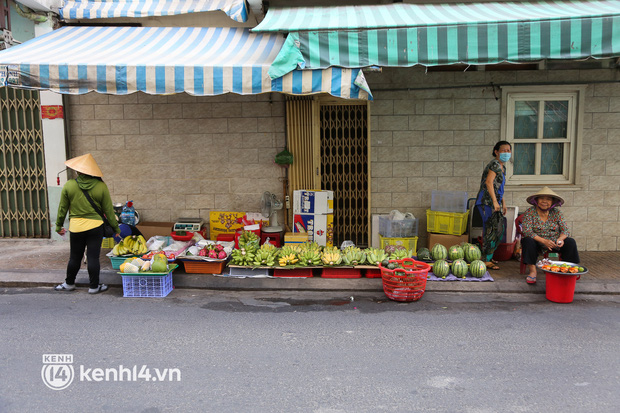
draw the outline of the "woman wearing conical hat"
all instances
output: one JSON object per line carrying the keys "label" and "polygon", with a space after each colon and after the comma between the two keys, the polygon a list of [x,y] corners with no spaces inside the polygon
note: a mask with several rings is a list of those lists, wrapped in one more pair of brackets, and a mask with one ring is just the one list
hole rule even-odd
{"label": "woman wearing conical hat", "polygon": [[87,255],[87,264],[90,284],[89,293],[94,294],[107,290],[108,286],[99,283],[100,265],[100,254],[104,231],[103,226],[103,218],[95,209],[85,194],[86,192],[97,207],[104,215],[116,234],[120,234],[119,225],[115,217],[113,206],[107,185],[102,180],[103,173],[90,153],[70,159],[64,163],[67,167],[76,171],[78,175],[76,179],[68,180],[62,189],[56,223],[56,232],[63,236],[67,230],[63,227],[67,211],[69,215],[70,253],[65,282],[55,287],[56,291],[70,291],[75,290],[75,280],[86,249]]}
{"label": "woman wearing conical hat", "polygon": [[536,283],[537,270],[535,265],[540,251],[549,250],[556,250],[560,252],[562,260],[576,264],[580,262],[575,240],[570,237],[569,229],[559,208],[564,202],[563,198],[547,187],[544,188],[527,198],[527,202],[533,206],[527,209],[523,215],[522,228],[522,241],[521,239],[523,261],[528,267],[527,283],[532,284]]}

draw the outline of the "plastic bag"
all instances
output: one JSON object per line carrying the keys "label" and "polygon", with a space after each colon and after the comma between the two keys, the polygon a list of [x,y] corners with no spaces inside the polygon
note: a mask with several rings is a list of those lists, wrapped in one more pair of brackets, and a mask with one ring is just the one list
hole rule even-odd
{"label": "plastic bag", "polygon": [[279,153],[275,156],[275,163],[279,164],[280,165],[289,165],[293,163],[293,154],[286,149],[285,149]]}

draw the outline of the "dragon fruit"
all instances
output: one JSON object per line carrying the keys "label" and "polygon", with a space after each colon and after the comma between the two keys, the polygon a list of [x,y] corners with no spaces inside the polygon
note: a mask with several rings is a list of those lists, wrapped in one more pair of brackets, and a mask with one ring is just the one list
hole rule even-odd
{"label": "dragon fruit", "polygon": [[200,256],[206,256],[207,254],[207,253],[206,249],[201,249],[198,254]]}
{"label": "dragon fruit", "polygon": [[217,258],[217,254],[215,250],[210,250],[208,256],[210,258],[218,259]]}
{"label": "dragon fruit", "polygon": [[224,252],[223,250],[219,252],[217,258],[220,259],[226,259],[227,255],[225,251]]}

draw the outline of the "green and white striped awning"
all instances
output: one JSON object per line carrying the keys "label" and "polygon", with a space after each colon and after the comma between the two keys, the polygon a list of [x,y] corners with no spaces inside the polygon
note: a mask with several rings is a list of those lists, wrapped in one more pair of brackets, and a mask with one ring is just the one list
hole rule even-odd
{"label": "green and white striped awning", "polygon": [[271,8],[265,19],[253,31],[289,31],[289,37],[270,71],[270,76],[277,77],[295,68],[317,69],[333,66],[347,67],[386,66],[406,67],[418,64],[429,66],[461,63],[479,65],[505,62],[516,63],[532,62],[547,59],[568,59],[607,58],[620,56],[620,0],[597,1],[550,1],[530,3],[480,3],[427,5],[398,3],[385,5],[285,8]]}

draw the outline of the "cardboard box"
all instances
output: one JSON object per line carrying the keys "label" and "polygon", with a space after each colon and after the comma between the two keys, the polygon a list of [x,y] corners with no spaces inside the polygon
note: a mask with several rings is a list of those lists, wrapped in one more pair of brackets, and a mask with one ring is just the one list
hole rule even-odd
{"label": "cardboard box", "polygon": [[243,227],[243,223],[239,223],[236,221],[245,215],[245,212],[223,211],[211,211],[209,220],[210,230],[210,239],[216,240],[218,235],[223,234],[235,234],[236,230]]}
{"label": "cardboard box", "polygon": [[285,245],[290,244],[302,244],[308,241],[308,235],[306,232],[296,233],[290,232],[286,232],[284,236],[284,243]]}
{"label": "cardboard box", "polygon": [[152,237],[157,235],[160,236],[169,236],[173,229],[174,222],[141,222],[135,227],[142,233],[144,237],[147,241]]}
{"label": "cardboard box", "polygon": [[317,243],[322,246],[333,246],[333,214],[294,214],[293,219],[293,233],[302,233],[306,232],[308,235],[308,241]]}
{"label": "cardboard box", "polygon": [[333,213],[333,191],[320,191],[296,190],[293,194],[293,214],[328,214]]}
{"label": "cardboard box", "polygon": [[438,243],[446,247],[447,249],[454,245],[458,245],[462,242],[468,242],[469,238],[468,234],[458,235],[448,235],[444,234],[428,233],[428,241],[427,245],[430,250],[434,244]]}

